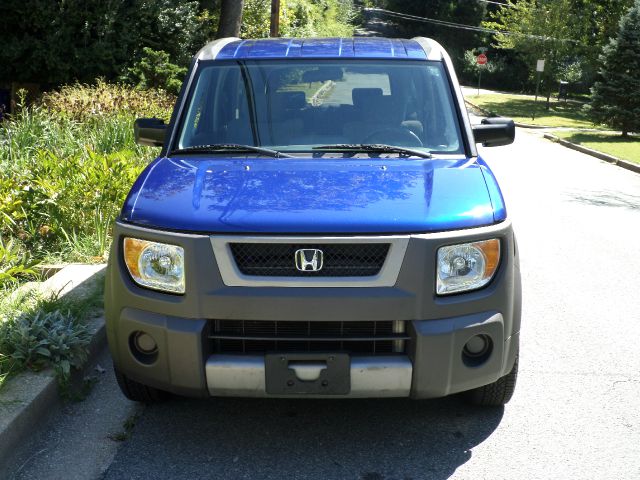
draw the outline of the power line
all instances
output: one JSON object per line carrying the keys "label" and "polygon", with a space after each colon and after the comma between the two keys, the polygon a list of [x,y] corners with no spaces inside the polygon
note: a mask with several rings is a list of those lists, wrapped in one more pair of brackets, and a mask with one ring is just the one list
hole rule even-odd
{"label": "power line", "polygon": [[577,43],[581,43],[571,39],[560,39],[552,37],[499,30],[478,26],[474,26],[465,24],[461,24],[447,21],[418,16],[376,8],[364,8],[365,11],[381,13],[398,18],[443,26],[445,27],[463,30],[494,34],[499,34],[507,36],[518,36],[533,39],[546,41],[550,40]]}

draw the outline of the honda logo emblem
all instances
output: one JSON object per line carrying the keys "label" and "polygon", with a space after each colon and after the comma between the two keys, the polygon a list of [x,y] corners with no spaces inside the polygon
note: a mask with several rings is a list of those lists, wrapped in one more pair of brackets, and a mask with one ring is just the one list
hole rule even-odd
{"label": "honda logo emblem", "polygon": [[323,267],[323,251],[318,249],[300,249],[295,252],[295,260],[296,268],[301,271],[319,272]]}

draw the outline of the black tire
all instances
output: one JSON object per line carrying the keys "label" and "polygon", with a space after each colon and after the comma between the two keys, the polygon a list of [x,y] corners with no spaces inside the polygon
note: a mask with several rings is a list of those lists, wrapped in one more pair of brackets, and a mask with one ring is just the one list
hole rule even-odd
{"label": "black tire", "polygon": [[509,402],[514,393],[517,379],[519,355],[516,355],[515,363],[511,371],[506,376],[502,377],[495,382],[466,392],[466,398],[469,403],[480,406],[493,407],[502,406]]}
{"label": "black tire", "polygon": [[114,366],[115,375],[119,386],[123,394],[130,400],[147,404],[157,403],[165,400],[168,396],[167,392],[145,385],[130,379],[123,374],[116,368]]}

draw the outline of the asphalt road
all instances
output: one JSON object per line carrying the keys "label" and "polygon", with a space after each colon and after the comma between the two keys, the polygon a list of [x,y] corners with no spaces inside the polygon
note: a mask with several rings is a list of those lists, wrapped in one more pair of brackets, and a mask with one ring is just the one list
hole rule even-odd
{"label": "asphalt road", "polygon": [[[524,293],[524,311],[519,382],[514,398],[504,409],[486,410],[468,407],[456,397],[431,401],[385,400],[319,401],[224,399],[205,401],[176,399],[161,405],[139,408],[121,398],[110,371],[98,376],[100,380],[89,398],[60,412],[20,457],[14,478],[193,479],[205,478],[406,480],[427,478],[492,479],[640,479],[640,176],[544,140],[520,129],[515,145],[483,150],[501,183],[519,239]],[[135,426],[129,431],[121,425],[137,412]]]}

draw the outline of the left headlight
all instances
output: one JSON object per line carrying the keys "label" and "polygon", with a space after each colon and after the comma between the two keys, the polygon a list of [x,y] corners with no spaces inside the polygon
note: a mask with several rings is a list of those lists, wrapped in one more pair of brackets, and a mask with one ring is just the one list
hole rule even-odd
{"label": "left headlight", "polygon": [[483,287],[489,283],[496,271],[500,260],[500,242],[497,238],[489,240],[442,247],[437,251],[437,280],[436,291],[438,295],[443,295],[473,290]]}
{"label": "left headlight", "polygon": [[152,289],[174,293],[183,294],[185,290],[184,259],[184,249],[178,246],[125,237],[123,245],[124,259],[130,275],[137,284]]}

